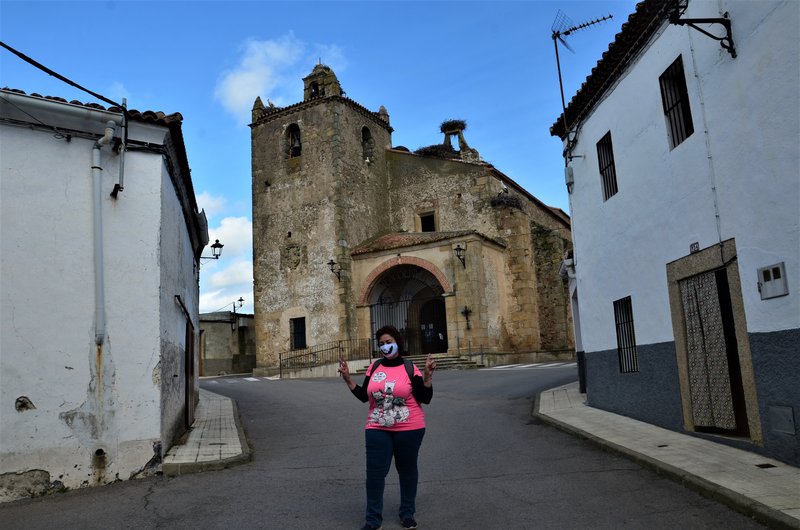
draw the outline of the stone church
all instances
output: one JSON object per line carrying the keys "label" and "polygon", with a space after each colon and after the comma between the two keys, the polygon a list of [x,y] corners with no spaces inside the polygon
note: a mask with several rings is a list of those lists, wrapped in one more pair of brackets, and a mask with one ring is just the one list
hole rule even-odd
{"label": "stone church", "polygon": [[319,63],[304,80],[304,101],[283,108],[255,100],[251,123],[255,321],[258,371],[276,368],[280,354],[336,342],[371,338],[377,328],[390,323],[403,332],[409,353],[482,354],[506,362],[535,358],[537,352],[571,354],[574,346],[567,286],[558,268],[571,243],[569,218],[562,210],[547,206],[487,162],[464,140],[465,121],[452,120],[442,123],[443,143],[412,151],[392,144],[390,117],[384,106],[374,113],[346,96],[332,68]]}

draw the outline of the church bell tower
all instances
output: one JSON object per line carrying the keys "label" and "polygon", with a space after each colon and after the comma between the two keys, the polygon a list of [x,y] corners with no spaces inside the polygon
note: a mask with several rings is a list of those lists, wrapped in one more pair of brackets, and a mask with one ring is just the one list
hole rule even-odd
{"label": "church bell tower", "polygon": [[357,336],[355,306],[357,286],[352,275],[350,248],[389,229],[389,218],[381,213],[386,211],[388,182],[385,152],[391,145],[391,129],[387,110],[371,111],[345,96],[337,76],[330,67],[320,63],[303,80],[303,101],[284,107],[263,104],[261,98],[257,98],[252,111],[251,136],[253,218],[253,263],[257,357],[257,369],[268,370],[277,366],[279,354],[334,342],[365,338]]}

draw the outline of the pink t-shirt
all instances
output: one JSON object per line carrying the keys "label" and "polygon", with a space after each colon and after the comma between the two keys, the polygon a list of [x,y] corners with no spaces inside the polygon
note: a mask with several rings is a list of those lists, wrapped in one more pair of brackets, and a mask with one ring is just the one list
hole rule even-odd
{"label": "pink t-shirt", "polygon": [[[425,428],[425,415],[423,410],[412,394],[412,387],[405,366],[402,364],[395,367],[377,366],[371,376],[367,388],[370,410],[366,425],[366,429],[377,429],[401,431],[421,429]],[[421,376],[419,369],[414,365],[414,376]]]}

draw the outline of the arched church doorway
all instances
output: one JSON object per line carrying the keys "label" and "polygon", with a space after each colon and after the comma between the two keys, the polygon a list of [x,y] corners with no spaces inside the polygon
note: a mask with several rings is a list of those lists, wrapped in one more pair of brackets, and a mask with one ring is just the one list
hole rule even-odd
{"label": "arched church doorway", "polygon": [[406,346],[406,352],[413,354],[441,353],[447,352],[447,325],[442,286],[430,271],[414,265],[398,265],[387,270],[376,281],[369,296],[372,336],[381,326],[393,325],[404,335]]}

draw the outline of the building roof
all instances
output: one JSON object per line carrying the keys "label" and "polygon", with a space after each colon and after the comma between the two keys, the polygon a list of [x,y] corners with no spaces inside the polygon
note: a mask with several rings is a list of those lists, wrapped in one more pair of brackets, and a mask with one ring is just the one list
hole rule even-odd
{"label": "building roof", "polygon": [[[174,123],[181,123],[184,117],[179,113],[165,114],[164,112],[147,110],[143,111],[128,109],[128,115],[129,119],[140,122],[168,126]],[[5,87],[1,90],[4,91],[24,95],[72,105],[80,106],[92,109],[118,113],[122,113],[123,109],[115,106],[105,107],[99,104],[91,102],[84,103],[77,100],[73,100],[69,101],[64,98],[53,96],[46,96],[36,93],[27,94],[22,90]]]}
{"label": "building roof", "polygon": [[376,112],[371,111],[355,101],[345,96],[333,95],[328,95],[299,102],[285,107],[270,106],[264,107],[262,102],[260,109],[258,106],[259,97],[253,111],[254,115],[258,113],[250,125],[251,128],[261,123],[272,120],[277,117],[287,115],[302,109],[327,102],[338,101],[350,106],[362,114],[371,118],[377,123],[393,133],[393,129],[380,111]]}
{"label": "building roof", "polygon": [[[635,12],[630,15],[615,38],[567,106],[565,113],[560,115],[550,129],[551,136],[557,136],[564,139],[568,130],[587,116],[606,92],[624,72],[631,59],[646,45],[650,38],[668,17],[669,7],[674,4],[674,0],[645,0],[637,4]],[[566,118],[566,131],[564,125],[564,114]]]}
{"label": "building roof", "polygon": [[366,241],[353,249],[351,253],[352,256],[387,250],[397,249],[440,242],[467,236],[477,236],[504,247],[507,245],[499,240],[491,238],[473,230],[465,230],[461,231],[437,232],[396,232],[381,235]]}
{"label": "building roof", "polygon": [[[177,195],[184,211],[184,215],[192,240],[196,259],[198,259],[208,241],[207,227],[202,215],[198,214],[198,209],[182,132],[182,126],[183,116],[178,112],[167,114],[163,112],[146,110],[142,111],[134,110],[127,110],[127,118],[132,121],[166,127],[169,131],[172,151],[176,159],[177,168],[170,164],[170,172]],[[75,100],[69,101],[64,98],[53,96],[46,96],[36,93],[27,94],[22,90],[3,87],[0,92],[7,92],[23,96],[45,100],[60,104],[76,106],[107,112],[123,114],[125,109],[113,106],[107,108],[99,104],[90,102],[86,103]]]}

